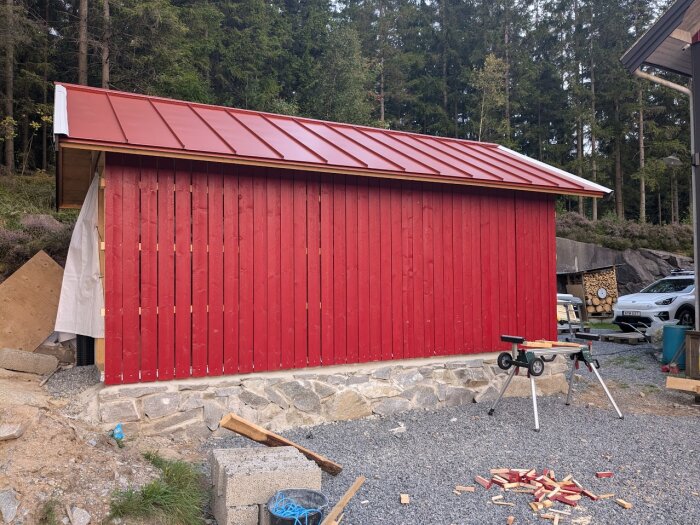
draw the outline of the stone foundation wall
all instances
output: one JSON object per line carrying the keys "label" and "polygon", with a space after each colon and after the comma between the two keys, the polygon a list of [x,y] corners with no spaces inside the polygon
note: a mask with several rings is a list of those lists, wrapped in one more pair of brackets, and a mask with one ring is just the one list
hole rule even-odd
{"label": "stone foundation wall", "polygon": [[[219,421],[225,413],[232,412],[274,431],[332,421],[356,419],[373,415],[385,416],[413,409],[431,409],[457,406],[471,402],[483,403],[494,399],[507,375],[496,366],[492,354],[482,358],[457,357],[384,362],[365,365],[340,366],[216,378],[192,379],[147,384],[104,387],[98,392],[92,412],[101,424],[110,429],[120,421],[128,435],[145,435],[179,432],[204,436],[217,430]],[[566,391],[566,364],[561,357],[546,366],[544,375],[536,379],[538,394],[545,395]],[[506,393],[508,397],[530,395],[529,379],[517,375]]]}

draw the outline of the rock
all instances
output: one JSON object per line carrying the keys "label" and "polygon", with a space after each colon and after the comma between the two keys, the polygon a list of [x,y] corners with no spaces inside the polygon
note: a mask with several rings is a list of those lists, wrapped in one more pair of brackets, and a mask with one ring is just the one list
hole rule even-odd
{"label": "rock", "polygon": [[373,379],[388,380],[391,378],[391,373],[394,367],[389,366],[385,366],[374,371],[371,376]]}
{"label": "rock", "polygon": [[436,381],[447,383],[452,383],[457,381],[457,377],[453,371],[449,369],[436,369],[432,371],[432,379]]}
{"label": "rock", "polygon": [[401,396],[411,401],[412,405],[417,408],[432,408],[436,407],[439,401],[435,391],[433,387],[426,385],[419,385],[403,392]]}
{"label": "rock", "polygon": [[369,377],[365,375],[353,375],[349,377],[348,376],[347,383],[346,383],[348,386],[366,383],[369,381]]}
{"label": "rock", "polygon": [[403,389],[409,388],[420,382],[425,378],[416,369],[401,372],[393,375],[393,381],[395,384]]}
{"label": "rock", "polygon": [[101,403],[100,410],[100,420],[104,423],[133,422],[139,420],[139,415],[137,411],[133,400],[120,400],[120,401],[105,403]]}
{"label": "rock", "polygon": [[328,417],[333,420],[348,420],[361,418],[371,415],[372,411],[368,402],[358,393],[352,390],[346,390],[335,395],[325,406]]}
{"label": "rock", "polygon": [[225,408],[216,401],[210,400],[204,401],[204,409],[203,413],[205,422],[208,428],[213,431],[219,427],[219,423],[223,417],[226,411]]}
{"label": "rock", "polygon": [[231,386],[228,387],[216,389],[215,393],[216,397],[225,397],[236,396],[240,394],[243,389],[239,386]]}
{"label": "rock", "polygon": [[482,368],[466,367],[452,370],[459,383],[460,383],[466,386],[473,387],[485,386],[489,380],[484,369]]}
{"label": "rock", "polygon": [[265,395],[267,396],[268,400],[283,409],[287,409],[290,405],[288,400],[279,392],[272,386],[267,386],[264,390]]}
{"label": "rock", "polygon": [[387,398],[397,396],[402,392],[401,389],[396,386],[389,383],[383,383],[373,382],[371,383],[366,383],[358,386],[357,391],[365,397],[370,399]]}
{"label": "rock", "polygon": [[28,426],[28,422],[17,422],[15,423],[4,423],[0,424],[0,441],[5,441],[15,439],[17,439],[23,435],[26,430]]}
{"label": "rock", "polygon": [[12,489],[8,488],[0,491],[0,515],[2,516],[4,523],[10,524],[15,519],[20,502],[18,500],[16,492]]}
{"label": "rock", "polygon": [[446,406],[452,407],[472,403],[474,398],[474,394],[472,390],[466,388],[449,386],[446,389],[444,401]]}
{"label": "rock", "polygon": [[45,375],[51,373],[58,367],[59,362],[57,358],[53,356],[33,353],[28,351],[4,348],[0,350],[0,368],[20,372],[30,373],[40,375]]}
{"label": "rock", "polygon": [[141,431],[145,436],[171,433],[194,424],[198,424],[202,426],[202,409],[195,409],[183,412],[178,412],[173,415],[168,416],[158,419],[151,423],[143,426]]}
{"label": "rock", "polygon": [[568,393],[568,383],[564,374],[559,373],[554,375],[545,377],[541,377],[536,380],[537,391],[538,395],[551,395],[557,393]]}
{"label": "rock", "polygon": [[146,397],[143,402],[144,414],[151,419],[155,419],[167,416],[177,412],[179,403],[179,397],[177,393],[162,393]]}
{"label": "rock", "polygon": [[492,382],[475,395],[474,400],[475,402],[480,403],[490,402],[495,400],[498,397],[499,393],[498,383]]}
{"label": "rock", "polygon": [[76,360],[75,356],[76,352],[73,346],[69,344],[42,344],[34,350],[34,354],[40,354],[52,356],[58,359],[59,363],[65,365],[71,365],[75,364]]}
{"label": "rock", "polygon": [[120,397],[135,399],[148,395],[160,393],[168,391],[168,387],[164,385],[160,385],[158,386],[148,386],[126,387],[118,387],[118,390]]}
{"label": "rock", "polygon": [[239,394],[239,399],[244,403],[254,408],[262,408],[268,405],[270,402],[268,399],[246,389],[245,389]]}
{"label": "rock", "polygon": [[383,416],[389,416],[398,413],[408,411],[411,407],[411,403],[407,399],[400,397],[396,397],[394,398],[384,399],[376,404],[373,408],[373,413]]}
{"label": "rock", "polygon": [[197,392],[189,395],[181,401],[178,410],[181,411],[185,411],[200,408],[204,406],[204,402],[201,393]]}
{"label": "rock", "polygon": [[78,507],[73,507],[72,512],[72,525],[89,525],[91,521],[91,517],[89,513],[83,509]]}
{"label": "rock", "polygon": [[298,381],[288,381],[275,386],[284,394],[296,408],[305,412],[314,413],[318,413],[321,407],[320,397],[311,389],[304,386]]}
{"label": "rock", "polygon": [[338,389],[331,385],[324,383],[320,381],[311,381],[312,386],[314,390],[319,396],[322,400],[337,393]]}
{"label": "rock", "polygon": [[328,384],[339,386],[341,386],[345,385],[347,381],[347,377],[342,375],[337,374],[339,375],[331,375],[326,377],[325,380]]}

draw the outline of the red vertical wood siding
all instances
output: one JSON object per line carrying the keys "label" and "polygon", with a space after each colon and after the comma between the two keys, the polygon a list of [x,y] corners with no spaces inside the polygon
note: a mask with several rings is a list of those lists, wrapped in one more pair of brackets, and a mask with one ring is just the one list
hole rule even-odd
{"label": "red vertical wood siding", "polygon": [[260,168],[108,154],[106,174],[106,383],[111,384],[428,356],[495,351],[505,348],[498,338],[504,332],[532,338],[555,338],[555,234],[553,197],[543,194],[315,174]]}

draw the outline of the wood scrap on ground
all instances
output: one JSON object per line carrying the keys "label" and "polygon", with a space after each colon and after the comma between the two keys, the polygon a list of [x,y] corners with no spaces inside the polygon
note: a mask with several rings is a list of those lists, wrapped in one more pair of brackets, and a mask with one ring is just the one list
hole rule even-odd
{"label": "wood scrap on ground", "polygon": [[400,494],[400,503],[404,505],[408,505],[410,502],[410,496],[407,494]]}
{"label": "wood scrap on ground", "polygon": [[232,413],[221,418],[220,426],[237,433],[252,440],[270,447],[291,446],[297,449],[309,459],[317,463],[322,470],[332,475],[338,475],[342,470],[342,466],[321,455],[318,454],[279,435],[267,430]]}
{"label": "wood scrap on ground", "polygon": [[666,388],[669,389],[678,390],[692,393],[696,394],[700,394],[700,380],[696,380],[678,377],[671,376],[667,376],[666,381]]}
{"label": "wood scrap on ground", "polygon": [[342,519],[342,512],[352,498],[364,483],[366,479],[364,476],[360,476],[355,481],[331,510],[327,515],[321,525],[328,525],[339,524]]}

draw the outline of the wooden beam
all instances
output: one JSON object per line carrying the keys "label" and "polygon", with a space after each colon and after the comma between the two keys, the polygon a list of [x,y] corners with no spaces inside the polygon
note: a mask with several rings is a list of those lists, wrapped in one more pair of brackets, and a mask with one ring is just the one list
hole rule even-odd
{"label": "wooden beam", "polygon": [[[100,277],[102,283],[103,297],[105,288],[105,253],[103,248],[105,237],[105,195],[104,186],[105,152],[100,152],[96,162],[96,173],[99,178],[98,183],[98,239],[99,243],[98,250],[99,259]],[[95,363],[99,370],[104,374],[105,364],[105,338],[100,338],[95,340]]]}
{"label": "wooden beam", "polygon": [[297,449],[309,459],[317,463],[322,470],[332,475],[336,475],[342,471],[342,466],[318,454],[287,439],[246,420],[232,413],[230,413],[221,419],[220,426],[244,436],[252,440],[263,444],[270,447],[291,446]]}
{"label": "wooden beam", "polygon": [[690,379],[671,376],[667,376],[666,385],[666,389],[671,389],[685,391],[697,394],[700,394],[700,380],[696,380]]}
{"label": "wooden beam", "polygon": [[688,44],[692,44],[692,36],[691,32],[680,29],[676,29],[671,33],[670,37]]}
{"label": "wooden beam", "polygon": [[329,513],[321,524],[322,525],[329,525],[340,522],[338,518],[351,499],[364,483],[366,479],[364,476],[359,476]]}

